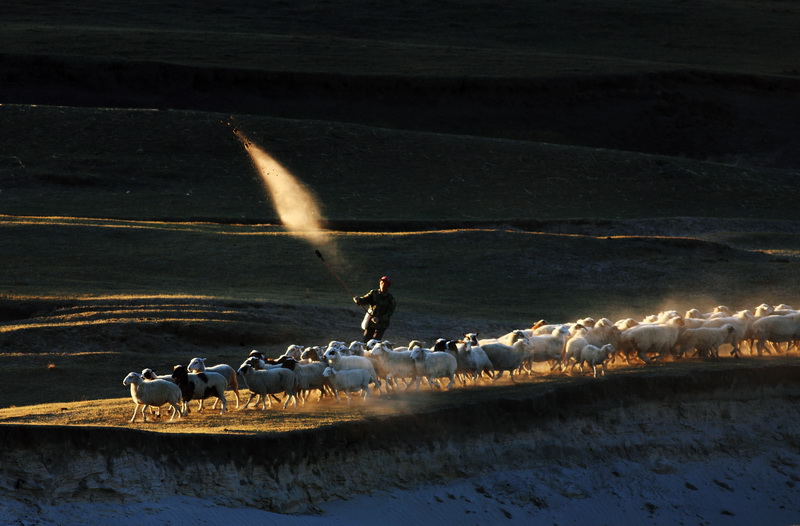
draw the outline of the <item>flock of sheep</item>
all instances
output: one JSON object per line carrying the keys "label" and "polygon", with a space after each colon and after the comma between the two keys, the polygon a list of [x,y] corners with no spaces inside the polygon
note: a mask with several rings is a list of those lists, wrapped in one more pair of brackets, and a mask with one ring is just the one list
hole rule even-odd
{"label": "flock of sheep", "polygon": [[199,400],[199,410],[203,411],[203,400],[215,397],[214,408],[221,403],[221,414],[227,410],[226,390],[233,389],[239,409],[239,377],[251,393],[244,409],[256,398],[255,407],[261,404],[263,411],[282,395],[284,410],[292,402],[305,404],[310,393],[318,391],[318,399],[331,394],[338,402],[342,393],[350,405],[350,393],[361,393],[365,400],[373,389],[379,394],[398,389],[419,388],[423,378],[432,389],[441,388],[440,379],[448,379],[447,390],[457,383],[477,385],[482,377],[496,382],[507,371],[513,383],[517,374],[533,374],[535,364],[548,364],[550,371],[573,372],[577,366],[583,374],[590,368],[594,377],[605,374],[607,364],[619,358],[630,364],[634,360],[648,364],[670,356],[677,359],[690,355],[718,359],[720,348],[727,345],[737,359],[745,346],[750,354],[785,353],[798,348],[800,337],[800,312],[785,304],[774,306],[763,304],[754,309],[735,312],[722,305],[705,314],[694,308],[682,315],[676,311],[665,311],[638,321],[630,318],[617,321],[587,318],[570,323],[550,324],[541,319],[529,329],[517,329],[497,338],[479,339],[477,334],[469,333],[459,340],[438,339],[429,349],[416,339],[404,347],[396,347],[388,341],[352,342],[331,341],[327,346],[290,345],[283,355],[273,360],[254,350],[237,370],[225,363],[207,367],[204,358],[193,358],[187,366],[177,364],[170,375],[157,376],[151,369],[129,373],[122,383],[130,388],[135,407],[132,423],[140,411],[145,422],[148,407],[159,410],[167,404],[172,408],[171,419],[188,415],[190,400]]}

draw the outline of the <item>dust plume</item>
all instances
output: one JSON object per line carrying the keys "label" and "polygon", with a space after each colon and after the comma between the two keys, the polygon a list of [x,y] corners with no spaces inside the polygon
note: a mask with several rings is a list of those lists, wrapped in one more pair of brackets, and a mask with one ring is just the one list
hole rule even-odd
{"label": "dust plume", "polygon": [[282,223],[290,234],[304,239],[312,244],[323,245],[334,251],[337,251],[329,235],[325,233],[321,225],[322,216],[320,208],[315,198],[309,189],[269,154],[251,141],[237,128],[233,128],[233,133],[244,146],[261,178],[265,188]]}

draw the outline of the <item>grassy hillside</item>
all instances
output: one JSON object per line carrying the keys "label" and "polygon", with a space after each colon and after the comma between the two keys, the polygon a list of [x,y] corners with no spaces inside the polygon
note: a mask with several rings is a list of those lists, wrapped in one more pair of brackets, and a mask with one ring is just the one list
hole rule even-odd
{"label": "grassy hillside", "polygon": [[[544,319],[561,322],[585,316],[642,317],[665,308],[709,310],[720,302],[742,310],[765,302],[798,304],[800,121],[799,41],[795,38],[800,12],[789,2],[621,2],[409,2],[367,5],[348,2],[234,2],[17,2],[0,8],[0,233],[4,273],[0,277],[0,368],[23,383],[0,385],[0,406],[106,396],[129,370],[180,363],[197,354],[235,363],[253,346],[277,355],[290,343],[316,344],[357,338],[361,312],[313,253],[318,249],[356,292],[366,292],[382,274],[392,274],[400,307],[391,330],[392,339],[457,337],[469,329],[493,336]],[[272,201],[233,127],[280,162],[317,200],[325,233],[311,239],[285,232]],[[110,365],[121,374],[91,394],[79,388],[80,371],[105,371]],[[64,379],[47,390],[24,389],[31,382],[46,383],[53,371]]]}

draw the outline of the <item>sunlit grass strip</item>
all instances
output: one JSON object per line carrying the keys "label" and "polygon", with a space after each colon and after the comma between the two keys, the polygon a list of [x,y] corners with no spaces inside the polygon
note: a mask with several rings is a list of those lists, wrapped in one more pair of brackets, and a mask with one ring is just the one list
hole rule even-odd
{"label": "sunlit grass strip", "polygon": [[[115,325],[129,324],[132,318],[113,318],[111,319],[83,320],[58,321],[44,323],[35,321],[28,323],[0,326],[0,333],[21,330],[44,328],[72,328],[84,326]],[[159,325],[167,323],[196,323],[201,321],[205,324],[230,324],[231,320],[224,319],[174,318],[160,318],[156,320],[138,320],[142,323],[151,323],[155,325]]]}

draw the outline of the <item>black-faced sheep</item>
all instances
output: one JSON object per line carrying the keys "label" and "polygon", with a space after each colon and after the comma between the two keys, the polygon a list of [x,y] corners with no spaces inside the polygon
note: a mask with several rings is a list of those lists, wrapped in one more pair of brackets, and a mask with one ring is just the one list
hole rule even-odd
{"label": "black-faced sheep", "polygon": [[[188,364],[187,369],[191,372],[215,372],[223,375],[228,382],[228,386],[232,389],[235,394],[236,400],[236,408],[238,408],[240,399],[236,370],[228,364],[218,364],[210,367],[206,365],[206,358],[201,358],[195,357]],[[214,408],[216,407],[216,401],[215,403]]]}
{"label": "black-faced sheep", "polygon": [[225,390],[228,384],[227,378],[218,373],[209,372],[207,373],[189,373],[188,368],[183,365],[174,365],[172,376],[180,389],[182,394],[183,406],[183,415],[188,414],[188,405],[189,401],[195,399],[200,401],[199,411],[203,411],[203,400],[212,397],[216,397],[221,403],[221,410],[220,414],[224,414],[227,409],[227,400],[225,396]]}

